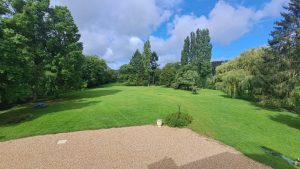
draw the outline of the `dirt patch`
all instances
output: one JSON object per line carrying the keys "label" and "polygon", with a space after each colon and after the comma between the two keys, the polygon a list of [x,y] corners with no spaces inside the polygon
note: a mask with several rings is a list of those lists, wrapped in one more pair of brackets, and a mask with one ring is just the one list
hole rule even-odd
{"label": "dirt patch", "polygon": [[[4,142],[0,143],[0,168],[11,169],[26,169],[37,168],[42,169],[46,168],[65,169],[69,168],[76,169],[86,168],[121,169],[184,169],[209,168],[226,168],[230,169],[237,168],[248,169],[253,168],[257,169],[270,168],[244,156],[232,148],[221,144],[213,140],[199,135],[188,129],[181,129],[165,127],[160,128],[148,125],[149,126],[142,126],[84,131],[32,137]],[[68,140],[63,144],[56,144],[60,140]]]}

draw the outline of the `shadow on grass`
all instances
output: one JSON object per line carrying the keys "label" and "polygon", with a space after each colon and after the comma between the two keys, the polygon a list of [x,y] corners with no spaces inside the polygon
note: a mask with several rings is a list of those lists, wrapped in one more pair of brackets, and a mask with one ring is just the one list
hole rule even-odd
{"label": "shadow on grass", "polygon": [[294,163],[294,161],[297,159],[293,159],[279,152],[268,147],[262,146],[260,146],[260,149],[263,154],[247,154],[245,155],[255,160],[268,165],[272,166],[272,168],[277,169],[283,169],[281,168],[288,169],[300,169]]}
{"label": "shadow on grass", "polygon": [[[163,169],[161,168],[170,169],[196,169],[200,168],[211,169],[220,168],[225,169],[240,168],[247,169],[258,168],[262,168],[261,164],[255,163],[249,163],[249,160],[244,156],[240,154],[235,154],[227,152],[226,152],[215,155],[202,159],[180,166],[177,166],[175,162],[172,158],[167,158],[167,157],[157,162],[148,165],[148,169]],[[249,154],[251,155],[247,155],[247,156],[256,160],[272,166],[274,168],[296,169],[297,168],[283,161],[277,160],[279,159],[271,159],[274,158],[270,156],[267,154],[259,154],[261,155]]]}
{"label": "shadow on grass", "polygon": [[112,90],[99,90],[99,88],[94,88],[96,89],[90,89],[69,93],[57,99],[52,100],[55,101],[68,100],[81,99],[85,99],[101,97],[109,95],[113,95],[122,91],[123,90],[110,89]]}
{"label": "shadow on grass", "polygon": [[3,113],[0,114],[0,126],[11,126],[16,125],[33,120],[47,114],[56,113],[63,112],[61,111],[80,109],[91,105],[100,103],[102,101],[89,101],[84,99],[91,98],[99,98],[104,96],[116,94],[117,93],[122,91],[120,90],[86,90],[84,91],[76,92],[62,98],[53,100],[47,102],[48,106],[47,108],[41,109],[34,109],[32,105],[28,105],[23,107],[23,108],[18,109],[14,109],[8,110]]}
{"label": "shadow on grass", "polygon": [[278,114],[280,115],[270,116],[270,118],[271,120],[281,123],[294,128],[300,130],[300,117],[298,116],[294,117],[296,116],[292,116],[287,114]]}
{"label": "shadow on grass", "polygon": [[293,111],[295,110],[290,109],[286,109],[273,107],[261,105],[257,99],[245,96],[243,97],[232,98],[231,96],[224,94],[220,95],[220,96],[227,99],[234,99],[243,100],[248,102],[252,105],[256,107],[256,110],[260,110],[262,109],[271,111],[275,111],[279,112],[286,111],[296,114],[298,114],[298,112]]}

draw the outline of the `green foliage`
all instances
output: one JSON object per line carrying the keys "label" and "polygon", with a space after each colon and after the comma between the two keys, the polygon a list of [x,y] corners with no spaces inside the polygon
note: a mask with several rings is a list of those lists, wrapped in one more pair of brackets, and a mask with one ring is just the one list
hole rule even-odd
{"label": "green foliage", "polygon": [[181,62],[182,66],[184,66],[188,64],[191,64],[193,68],[194,67],[197,72],[199,76],[197,83],[197,85],[203,87],[207,87],[207,79],[210,75],[212,71],[211,62],[210,64],[211,57],[212,45],[210,41],[210,38],[208,29],[202,29],[204,30],[197,29],[196,32],[191,32],[190,36],[189,36],[185,39],[183,49],[181,53]]}
{"label": "green foliage", "polygon": [[158,70],[159,66],[157,62],[158,60],[158,56],[156,52],[151,52],[151,46],[150,41],[146,41],[144,45],[144,50],[142,54],[137,50],[136,50],[131,59],[129,64],[121,66],[119,72],[118,79],[120,82],[124,82],[127,85],[136,85],[134,86],[148,85],[152,84],[154,85],[158,83],[159,81],[159,71],[161,70]]}
{"label": "green foliage", "polygon": [[172,83],[174,83],[177,71],[176,63],[169,63],[165,65],[162,70],[160,76],[160,84],[162,85],[166,85],[164,86],[170,87]]}
{"label": "green foliage", "polygon": [[148,86],[150,85],[151,77],[151,69],[152,71],[151,66],[152,68],[151,62],[152,58],[151,45],[149,40],[148,40],[144,43],[144,47],[142,55],[144,70],[144,79]]}
{"label": "green foliage", "polygon": [[197,72],[198,71],[195,71],[191,65],[184,65],[179,71],[176,76],[176,79],[174,87],[178,89],[191,90],[192,90],[192,87],[197,85],[197,83],[199,76]]}
{"label": "green foliage", "polygon": [[130,64],[132,68],[132,73],[129,78],[129,81],[134,84],[137,85],[143,85],[144,83],[144,73],[145,69],[144,68],[143,57],[139,51],[137,49],[136,51],[132,57],[130,61]]}
{"label": "green foliage", "polygon": [[282,14],[283,19],[277,22],[273,32],[271,34],[272,38],[273,39],[269,40],[270,50],[267,55],[263,56],[264,65],[261,70],[263,75],[264,81],[264,85],[262,89],[262,104],[270,106],[279,107],[295,107],[298,99],[297,97],[296,86],[299,82],[300,63],[300,59],[299,55],[300,51],[300,0],[291,0],[288,6],[286,11]]}
{"label": "green foliage", "polygon": [[[45,73],[40,75],[45,77],[41,82],[44,85],[40,87],[45,90],[45,94],[51,96],[55,96],[59,94],[67,91],[74,90],[81,88],[83,84],[82,77],[82,66],[84,62],[84,57],[82,53],[83,48],[81,43],[79,42],[80,36],[78,32],[78,29],[74,22],[73,18],[69,10],[66,7],[56,6],[53,8],[48,8],[49,12],[49,20],[46,24],[47,28],[43,29],[45,34],[49,34],[52,36],[45,37],[47,42],[46,43],[47,51],[45,55],[43,63],[45,65],[41,68]],[[38,66],[37,63],[33,67]],[[36,85],[33,82],[32,85]]]}
{"label": "green foliage", "polygon": [[150,60],[150,82],[148,83],[155,85],[156,83],[157,78],[156,80],[156,77],[160,74],[156,74],[158,73],[157,71],[159,64],[158,66],[158,62],[157,64],[159,58],[156,52],[154,52],[156,51],[152,52]]}
{"label": "green foliage", "polygon": [[183,66],[188,64],[189,63],[190,51],[190,40],[189,36],[184,40],[184,44],[183,49],[181,53],[181,65],[183,65]]}
{"label": "green foliage", "polygon": [[129,81],[131,74],[133,74],[133,69],[131,65],[129,64],[125,64],[121,66],[118,72],[118,81],[121,82],[125,82]]}
{"label": "green foliage", "polygon": [[[32,97],[34,101],[40,96],[57,96],[62,93],[72,90],[78,89],[83,86],[82,73],[82,66],[84,62],[84,57],[82,54],[83,47],[79,41],[80,37],[77,27],[69,10],[65,7],[60,6],[50,7],[49,0],[30,1],[20,0],[0,0],[0,38],[1,42],[0,47],[1,58],[0,69],[0,103],[10,103]],[[6,17],[2,16],[6,13]]]}
{"label": "green foliage", "polygon": [[197,86],[192,86],[191,88],[192,94],[197,94],[199,89]]}
{"label": "green foliage", "polygon": [[82,72],[84,81],[87,83],[87,87],[93,87],[108,83],[109,82],[111,81],[112,77],[112,73],[110,69],[107,65],[105,61],[97,56],[86,56],[85,59],[85,61],[82,68]]}
{"label": "green foliage", "polygon": [[180,111],[180,107],[178,111],[179,112],[172,113],[166,116],[165,121],[166,124],[171,127],[176,127],[180,128],[188,126],[193,120],[192,116],[188,115],[190,114],[183,113]]}
{"label": "green foliage", "polygon": [[262,57],[264,56],[265,52],[265,48],[260,48],[258,49],[252,49],[247,51],[243,53],[238,57],[217,67],[216,71],[216,75],[214,76],[215,86],[217,89],[222,90],[228,94],[232,97],[245,97],[243,96],[249,97],[258,98],[261,93],[261,89],[262,81],[259,69],[263,63]]}
{"label": "green foliage", "polygon": [[3,31],[3,36],[1,37],[0,52],[1,52],[0,59],[1,60],[0,65],[0,104],[6,104],[18,101],[23,101],[30,93],[30,87],[28,84],[28,80],[31,76],[30,75],[31,72],[29,67],[26,65],[30,64],[30,55],[26,46],[27,38],[17,33],[11,29],[5,28]]}

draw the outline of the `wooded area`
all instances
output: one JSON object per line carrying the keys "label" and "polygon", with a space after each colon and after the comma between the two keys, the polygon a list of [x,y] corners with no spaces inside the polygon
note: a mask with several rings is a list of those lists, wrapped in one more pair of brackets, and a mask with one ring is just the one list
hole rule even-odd
{"label": "wooded area", "polygon": [[151,45],[149,40],[144,43],[143,51],[136,50],[128,64],[122,65],[118,71],[111,70],[104,60],[97,56],[83,56],[83,47],[77,27],[69,10],[62,6],[50,6],[49,0],[1,0],[0,40],[1,38],[0,51],[1,55],[0,76],[1,80],[0,85],[0,100],[2,105],[16,102],[32,100],[35,102],[39,97],[54,97],[71,90],[76,90],[86,87],[93,87],[116,81],[122,82],[127,85],[162,85],[179,89],[191,90],[194,94],[201,88],[210,88],[223,90],[232,97],[244,97],[251,98],[266,106],[294,108],[298,100],[297,87],[299,80],[299,55],[300,51],[299,36],[300,0],[291,0],[286,10],[282,15],[282,20],[275,23],[268,46],[243,52],[240,56],[214,69],[211,64],[212,46],[208,29],[198,29],[185,38],[180,61],[177,63],[167,63],[161,69],[158,63],[159,56],[156,52],[151,50]]}

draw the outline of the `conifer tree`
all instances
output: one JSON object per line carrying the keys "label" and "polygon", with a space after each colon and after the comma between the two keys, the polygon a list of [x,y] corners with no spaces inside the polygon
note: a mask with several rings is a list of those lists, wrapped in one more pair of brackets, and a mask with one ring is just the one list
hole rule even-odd
{"label": "conifer tree", "polygon": [[152,54],[151,49],[151,45],[149,40],[147,40],[144,44],[143,55],[142,53],[143,58],[144,70],[145,76],[144,81],[147,82],[148,86],[150,85],[151,71],[151,63],[150,65],[151,60],[151,56]]}
{"label": "conifer tree", "polygon": [[287,10],[281,14],[283,18],[281,21],[275,23],[274,31],[271,34],[272,38],[269,42],[270,48],[268,54],[263,57],[265,63],[261,70],[263,75],[264,85],[262,92],[262,103],[268,105],[279,107],[294,107],[297,99],[297,96],[295,88],[296,85],[299,81],[300,59],[299,55],[300,51],[300,0],[291,0],[288,6],[284,8]]}

